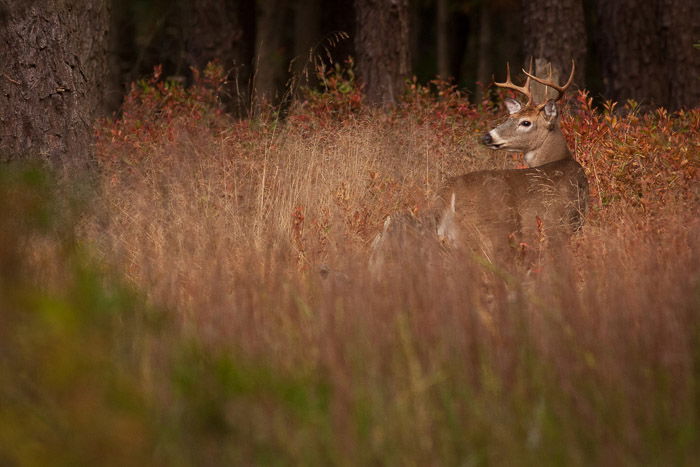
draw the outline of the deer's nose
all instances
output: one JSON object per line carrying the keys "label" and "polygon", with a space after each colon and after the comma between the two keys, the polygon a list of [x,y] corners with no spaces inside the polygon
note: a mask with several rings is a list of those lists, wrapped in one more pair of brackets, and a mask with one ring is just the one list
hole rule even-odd
{"label": "deer's nose", "polygon": [[493,140],[490,134],[490,133],[487,132],[482,136],[481,141],[484,145],[488,145],[492,144]]}

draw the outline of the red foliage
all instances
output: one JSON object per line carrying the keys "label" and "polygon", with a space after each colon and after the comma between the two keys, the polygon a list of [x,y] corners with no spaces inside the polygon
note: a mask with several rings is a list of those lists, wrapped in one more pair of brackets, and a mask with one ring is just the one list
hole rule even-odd
{"label": "red foliage", "polygon": [[125,163],[130,164],[143,157],[148,155],[155,146],[175,142],[176,132],[221,129],[227,122],[219,97],[226,80],[223,67],[214,62],[207,65],[203,72],[193,68],[193,83],[187,87],[180,81],[162,77],[162,66],[156,66],[151,77],[131,84],[130,91],[125,97],[119,118],[105,121],[97,128],[96,153],[101,162]]}
{"label": "red foliage", "polygon": [[642,114],[638,114],[638,106],[632,101],[626,103],[621,112],[616,112],[616,103],[606,102],[603,112],[593,109],[592,100],[586,91],[579,91],[574,100],[573,111],[562,116],[563,130],[577,158],[587,170],[591,188],[591,198],[598,201],[600,207],[621,202],[632,207],[639,207],[645,210],[661,209],[665,203],[673,200],[697,203],[698,168],[700,164],[700,108],[670,114],[663,108]]}
{"label": "red foliage", "polygon": [[289,123],[305,130],[311,130],[315,128],[322,128],[330,124],[346,121],[362,109],[362,92],[355,79],[354,66],[353,60],[349,58],[343,66],[338,63],[331,67],[319,68],[316,73],[320,86],[320,90],[309,88],[303,89],[301,97],[293,104],[289,117]]}

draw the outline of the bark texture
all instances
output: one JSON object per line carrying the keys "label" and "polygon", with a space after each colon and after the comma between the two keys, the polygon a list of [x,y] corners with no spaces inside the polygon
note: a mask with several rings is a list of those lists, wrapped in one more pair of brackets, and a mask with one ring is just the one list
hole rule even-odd
{"label": "bark texture", "polygon": [[404,87],[404,80],[409,76],[411,63],[409,40],[409,17],[408,0],[355,0],[356,23],[355,44],[359,76],[364,88],[367,101],[371,104],[388,105],[396,103]]}
{"label": "bark texture", "polygon": [[[535,62],[534,71],[539,76],[547,76],[551,63],[553,79],[561,81],[568,78],[571,68],[571,60],[574,59],[576,63],[575,86],[584,87],[586,47],[587,39],[583,9],[582,0],[522,0],[523,22],[523,42],[524,54],[527,61],[531,56]],[[545,89],[535,82],[533,88],[533,94],[539,102],[544,97]]]}
{"label": "bark texture", "polygon": [[632,98],[646,105],[660,105],[673,110],[683,107],[692,107],[700,104],[700,50],[693,49],[693,42],[700,39],[700,3],[696,0],[650,0],[643,2],[632,0],[597,0],[596,5],[598,34],[596,38],[600,52],[605,97],[620,101]]}
{"label": "bark texture", "polygon": [[28,1],[0,1],[0,63],[4,64],[0,77],[0,159],[29,158],[41,158],[56,163],[80,160],[89,155],[94,118],[102,113],[109,72],[107,51],[109,42],[109,0],[94,0],[86,2],[73,2],[65,0],[32,0]]}
{"label": "bark texture", "polygon": [[285,41],[282,33],[284,24],[288,20],[287,16],[288,0],[265,0],[258,3],[257,14],[257,29],[255,55],[255,72],[254,83],[256,104],[260,104],[275,101],[278,96],[278,90],[282,89],[285,82],[286,72],[289,58],[284,47]]}

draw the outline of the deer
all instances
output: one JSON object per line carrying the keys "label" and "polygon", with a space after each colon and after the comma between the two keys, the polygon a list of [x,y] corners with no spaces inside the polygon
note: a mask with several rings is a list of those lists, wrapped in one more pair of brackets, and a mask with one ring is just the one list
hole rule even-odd
{"label": "deer", "polygon": [[[512,266],[529,246],[531,251],[541,244],[553,247],[560,246],[576,231],[581,228],[587,207],[588,185],[584,169],[573,157],[559,124],[560,112],[559,103],[574,80],[575,64],[572,60],[571,72],[567,82],[561,86],[550,79],[545,80],[532,74],[532,61],[523,86],[515,85],[511,79],[510,66],[506,65],[506,81],[493,83],[498,87],[514,90],[528,98],[525,104],[511,98],[503,100],[509,114],[503,122],[482,136],[481,142],[490,149],[511,152],[522,152],[529,169],[486,170],[467,173],[447,180],[425,216],[420,218],[404,215],[388,216],[383,229],[373,240],[370,268],[377,272],[390,254],[419,242],[425,245],[432,239],[438,240],[440,245],[453,251],[468,251],[477,254],[491,264],[507,267]],[[530,87],[533,80],[556,91],[557,97],[535,104]],[[434,250],[434,244],[427,247]]]}
{"label": "deer", "polygon": [[[532,74],[532,61],[528,72],[523,69],[526,79],[522,86],[513,84],[508,63],[505,82],[494,82],[494,86],[515,91],[525,96],[527,100],[525,104],[511,98],[503,100],[509,114],[504,121],[483,135],[480,141],[489,148],[498,151],[523,153],[528,169],[487,170],[468,173],[449,179],[439,192],[436,203],[437,236],[441,241],[458,248],[469,245],[481,253],[488,262],[506,264],[512,260],[516,251],[544,242],[550,246],[560,245],[582,226],[587,207],[588,184],[583,167],[574,159],[560,128],[560,102],[573,81],[576,64],[572,61],[571,73],[566,84],[560,85],[549,79],[543,79]],[[557,96],[540,103],[535,103],[530,88],[533,80],[556,91]]]}

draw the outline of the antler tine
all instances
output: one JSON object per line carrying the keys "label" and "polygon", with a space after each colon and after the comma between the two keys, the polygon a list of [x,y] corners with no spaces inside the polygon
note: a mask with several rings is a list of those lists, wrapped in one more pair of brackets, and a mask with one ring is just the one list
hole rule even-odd
{"label": "antler tine", "polygon": [[[533,70],[533,58],[534,57],[530,56],[529,64],[528,73],[532,74]],[[530,78],[531,77],[527,76],[526,81],[524,85],[525,88],[526,86],[529,90],[530,88]]]}
{"label": "antler tine", "polygon": [[[507,62],[506,68],[507,70],[507,74],[506,81],[501,83],[497,82],[494,82],[494,85],[504,88],[514,90],[521,93],[527,97],[527,102],[525,106],[531,105],[532,98],[529,87],[530,80],[529,76],[523,86],[518,86],[513,83],[511,79],[509,63]],[[530,71],[532,71],[532,61],[530,67]]]}
{"label": "antler tine", "polygon": [[575,62],[572,58],[572,66],[570,76],[567,82],[562,86],[560,86],[552,81],[550,71],[550,79],[546,80],[537,77],[531,74],[531,70],[527,73],[523,68],[523,71],[528,77],[533,79],[541,84],[549,87],[554,89],[558,91],[558,95],[554,101],[559,101],[563,97],[565,92],[572,83],[574,78],[575,70]]}

